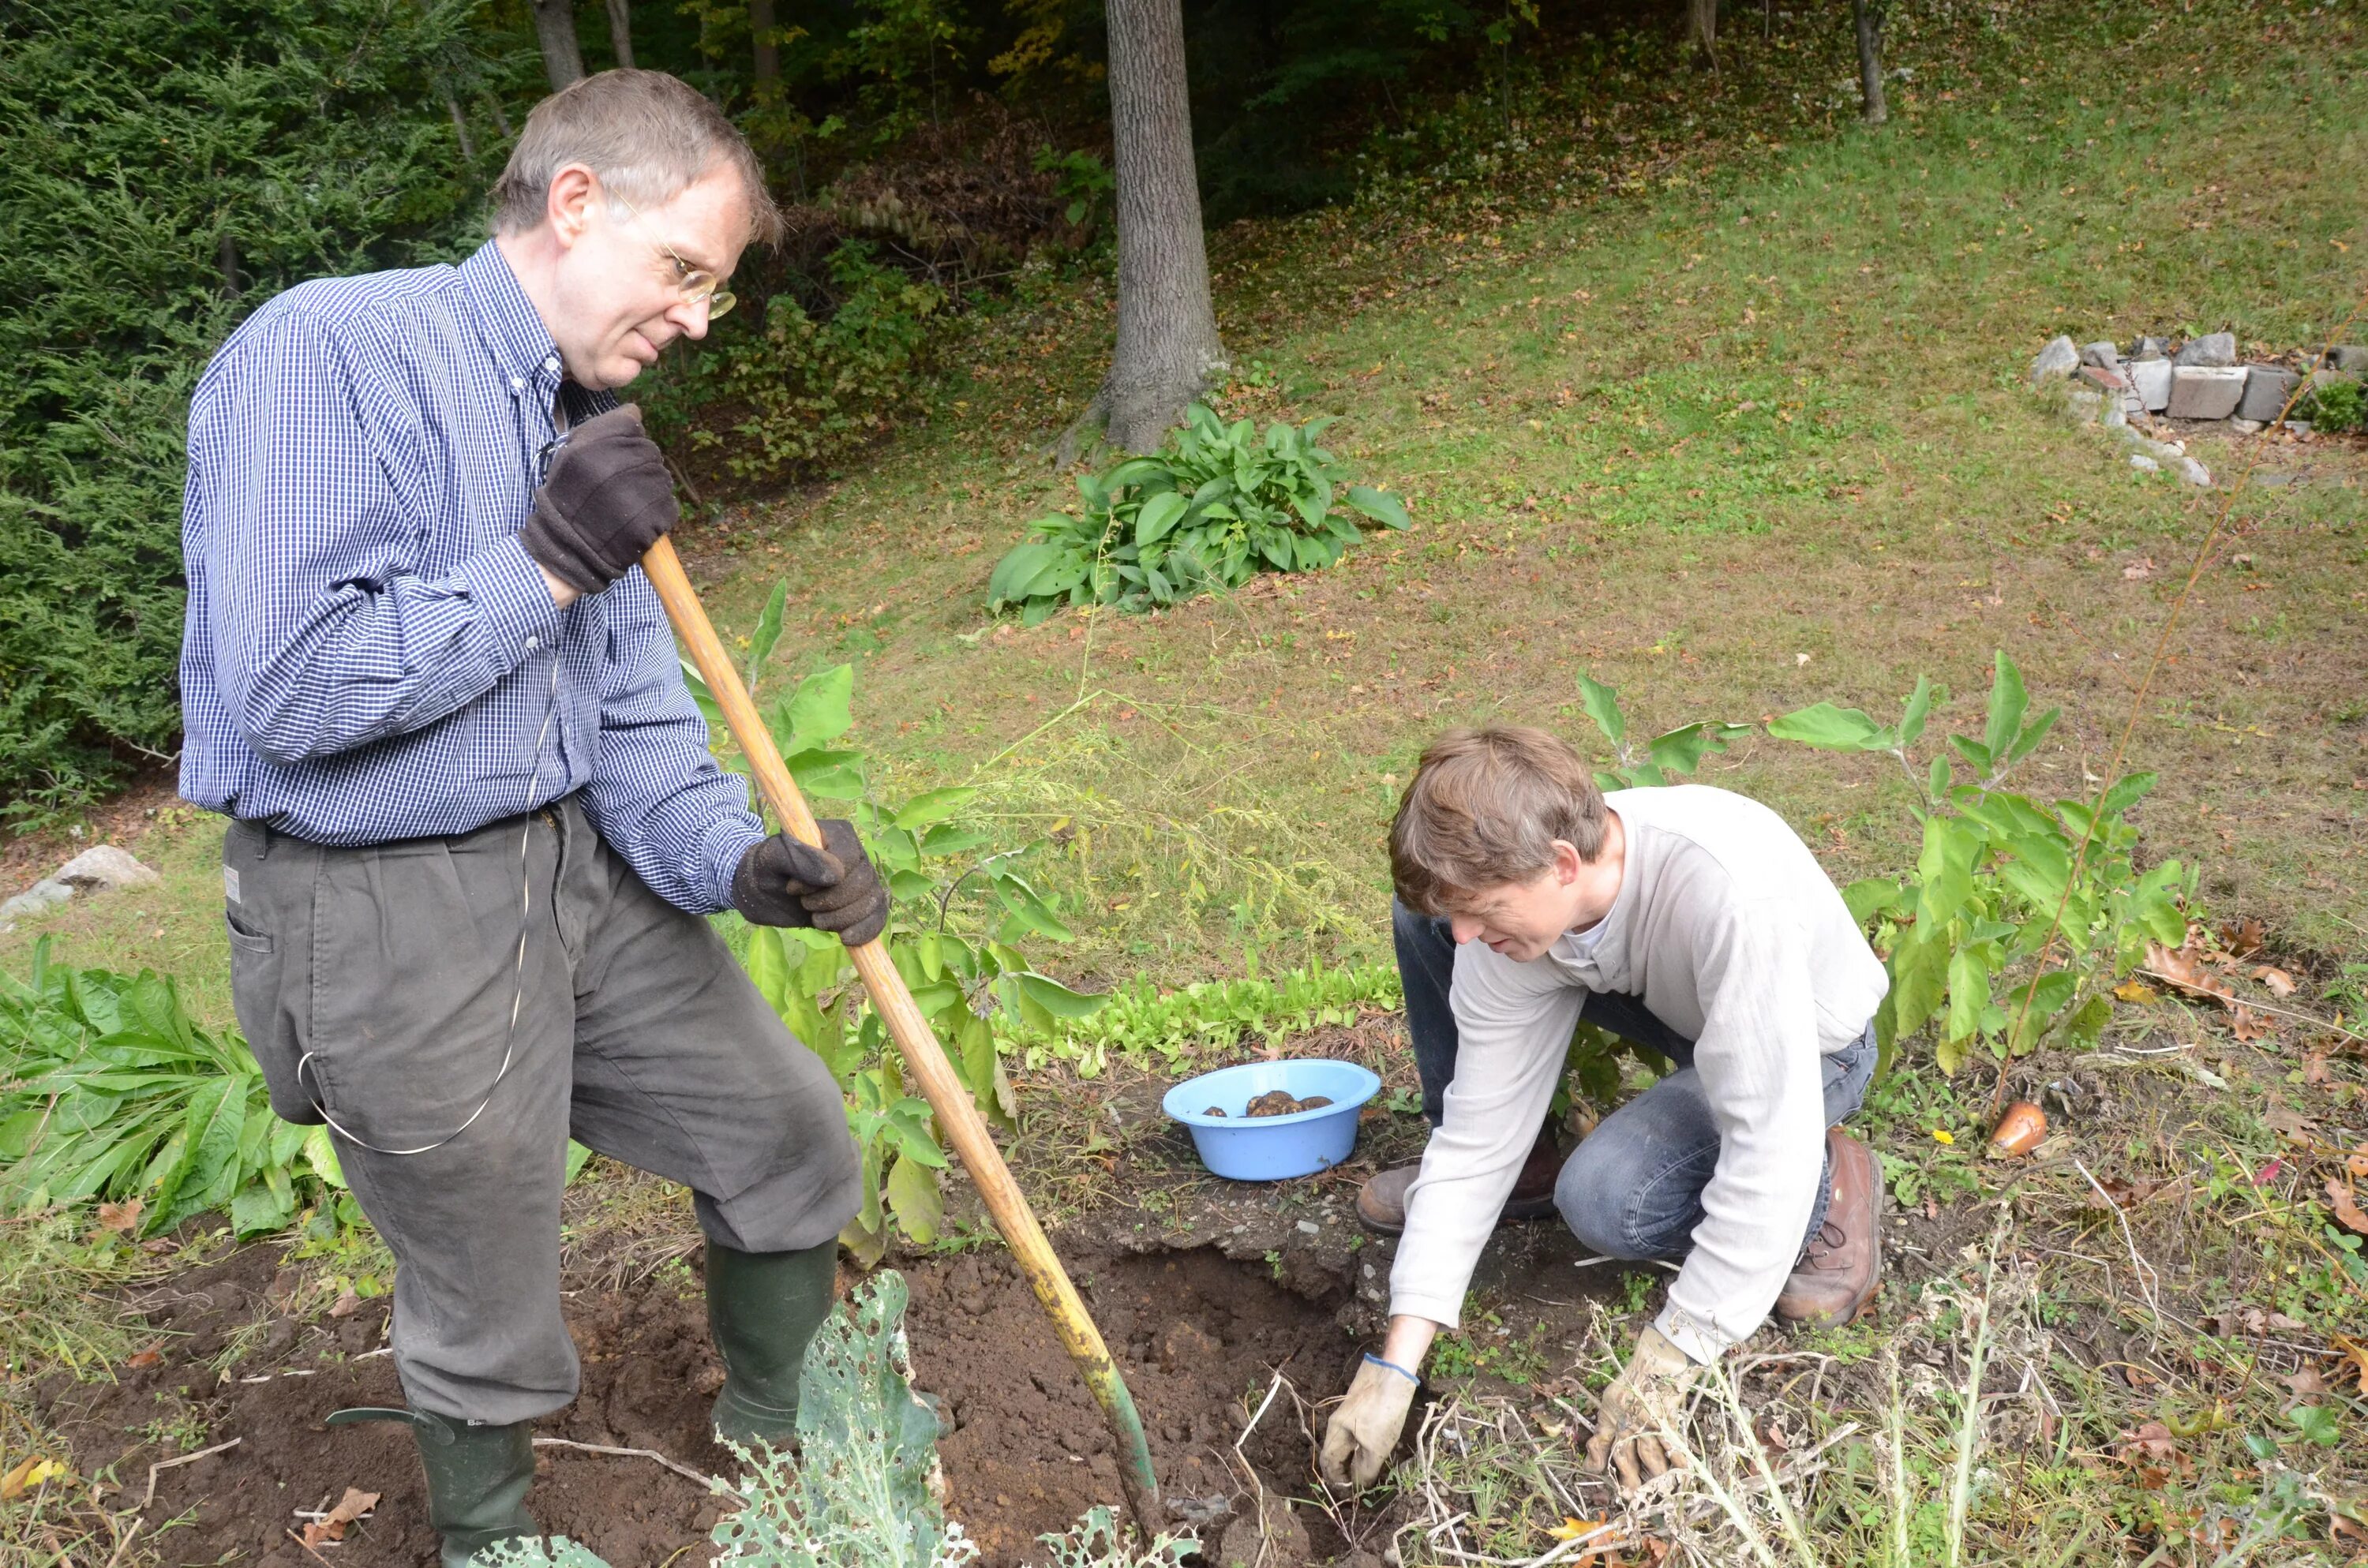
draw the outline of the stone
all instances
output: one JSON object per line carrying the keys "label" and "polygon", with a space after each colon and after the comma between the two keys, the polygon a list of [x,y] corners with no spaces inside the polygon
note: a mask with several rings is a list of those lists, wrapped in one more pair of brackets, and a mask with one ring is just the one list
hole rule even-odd
{"label": "stone", "polygon": [[2083,365],[2078,372],[2079,381],[2084,384],[2102,391],[2118,392],[2127,387],[2127,382],[2117,369],[2091,365]]}
{"label": "stone", "polygon": [[2160,465],[2154,458],[2141,453],[2133,453],[2128,460],[2132,468],[2144,472],[2159,472]]}
{"label": "stone", "polygon": [[2041,385],[2051,380],[2067,377],[2080,365],[2079,352],[2068,335],[2059,335],[2045,346],[2032,362],[2029,376],[2033,385]]}
{"label": "stone", "polygon": [[2246,367],[2247,381],[2236,412],[2237,416],[2248,421],[2268,422],[2279,416],[2298,379],[2294,374],[2280,367],[2256,364]]}
{"label": "stone", "polygon": [[2151,413],[2158,413],[2167,408],[2169,399],[2173,368],[2167,359],[2158,356],[2152,358],[2135,360],[2126,367],[2126,373],[2145,409]]}
{"label": "stone", "polygon": [[1290,1504],[1281,1498],[1267,1497],[1262,1510],[1253,1509],[1235,1518],[1225,1529],[1213,1554],[1204,1551],[1204,1560],[1219,1568],[1260,1568],[1260,1564],[1305,1564],[1315,1561],[1312,1541]]}
{"label": "stone", "polygon": [[2173,419],[2222,420],[2236,411],[2248,375],[2241,367],[2205,367],[2181,366],[2174,369],[2170,398],[2167,411]]}
{"label": "stone", "polygon": [[2140,336],[2133,347],[2129,358],[2135,362],[2141,362],[2166,359],[2169,352],[2168,339],[2157,336]]}
{"label": "stone", "polygon": [[111,892],[129,887],[155,883],[160,880],[156,872],[120,847],[109,844],[99,844],[74,857],[54,874],[55,880],[85,893]]}
{"label": "stone", "polygon": [[2299,437],[2309,437],[2313,431],[2313,423],[2306,419],[2289,419],[2283,423],[2283,428]]}
{"label": "stone", "polygon": [[2083,346],[2080,350],[2081,362],[2085,365],[2113,370],[2120,369],[2120,361],[2116,346],[2112,341],[2099,341]]}
{"label": "stone", "polygon": [[2193,484],[2203,487],[2210,487],[2213,479],[2206,466],[2192,458],[2180,459],[2175,469],[2181,478]]}
{"label": "stone", "polygon": [[2368,347],[2350,345],[2333,347],[2327,355],[2327,364],[2334,369],[2357,374],[2368,374]]}
{"label": "stone", "polygon": [[2255,434],[2266,428],[2266,421],[2250,419],[2233,415],[2228,422],[2230,428],[2237,433],[2246,435]]}
{"label": "stone", "polygon": [[2173,364],[2179,367],[2227,368],[2236,366],[2236,342],[2233,333],[2223,332],[2202,335],[2189,340],[2173,358]]}
{"label": "stone", "polygon": [[70,900],[74,892],[74,887],[55,879],[43,879],[23,892],[0,903],[0,920],[9,920],[22,915],[33,914]]}

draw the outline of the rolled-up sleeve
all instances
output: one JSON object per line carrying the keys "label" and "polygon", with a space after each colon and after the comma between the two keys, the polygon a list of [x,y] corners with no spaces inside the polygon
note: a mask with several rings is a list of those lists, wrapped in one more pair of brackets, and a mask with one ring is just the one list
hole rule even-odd
{"label": "rolled-up sleeve", "polygon": [[412,543],[431,523],[406,516],[370,431],[402,425],[400,408],[374,407],[375,390],[349,366],[339,347],[300,312],[288,312],[244,339],[233,360],[215,366],[192,409],[189,545],[204,552],[213,672],[235,724],[259,756],[283,765],[340,753],[433,723],[486,692],[527,657],[529,640],[552,629],[558,613],[546,583],[516,538],[505,538],[431,579],[411,570]]}
{"label": "rolled-up sleeve", "polygon": [[694,914],[709,914],[731,907],[731,879],[746,849],[767,835],[752,809],[746,781],[719,766],[710,750],[707,726],[685,684],[672,631],[655,590],[636,567],[602,595],[609,633],[597,753],[584,803],[600,835],[661,897]]}

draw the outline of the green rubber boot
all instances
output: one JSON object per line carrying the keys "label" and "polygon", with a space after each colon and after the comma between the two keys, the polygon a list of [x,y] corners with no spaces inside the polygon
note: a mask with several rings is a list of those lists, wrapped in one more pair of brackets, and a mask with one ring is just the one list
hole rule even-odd
{"label": "green rubber boot", "polygon": [[801,1371],[807,1346],[833,1307],[837,1244],[835,1240],[800,1251],[751,1254],[707,1242],[705,1275],[711,1332],[725,1369],[725,1381],[713,1406],[712,1424],[719,1438],[750,1448],[760,1442],[786,1451],[795,1439]]}
{"label": "green rubber boot", "polygon": [[398,1420],[411,1426],[425,1469],[431,1522],[440,1537],[439,1568],[470,1568],[475,1551],[502,1540],[538,1535],[537,1526],[523,1504],[534,1474],[530,1422],[494,1425],[473,1424],[414,1409],[363,1408],[339,1411],[327,1417],[330,1426],[376,1420]]}

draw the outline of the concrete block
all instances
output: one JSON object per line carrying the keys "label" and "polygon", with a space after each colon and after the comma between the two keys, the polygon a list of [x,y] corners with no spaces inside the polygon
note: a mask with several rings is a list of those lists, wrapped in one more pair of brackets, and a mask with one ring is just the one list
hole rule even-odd
{"label": "concrete block", "polygon": [[2223,420],[2235,412],[2245,389],[2248,375],[2244,368],[2180,366],[2174,369],[2168,415],[2176,419]]}
{"label": "concrete block", "polygon": [[2264,423],[2277,418],[2298,379],[2291,372],[2277,366],[2252,365],[2246,367],[2247,381],[2236,413],[2237,417]]}
{"label": "concrete block", "polygon": [[2234,333],[2223,332],[2203,335],[2187,341],[2173,358],[2173,364],[2180,367],[2228,368],[2237,365]]}
{"label": "concrete block", "polygon": [[2335,346],[2328,353],[2327,359],[2328,366],[2337,370],[2358,374],[2368,374],[2368,346]]}
{"label": "concrete block", "polygon": [[2045,346],[2031,364],[2030,378],[2033,385],[2041,385],[2051,380],[2067,377],[2079,366],[2079,352],[2068,335],[2059,335]]}
{"label": "concrete block", "polygon": [[2085,365],[2098,367],[2110,370],[2119,370],[2120,361],[2116,346],[2112,341],[2100,341],[2086,345],[2080,349],[2081,362]]}
{"label": "concrete block", "polygon": [[2146,411],[2158,413],[2167,408],[2169,400],[2173,368],[2167,358],[2157,357],[2135,360],[2126,367],[2126,373]]}

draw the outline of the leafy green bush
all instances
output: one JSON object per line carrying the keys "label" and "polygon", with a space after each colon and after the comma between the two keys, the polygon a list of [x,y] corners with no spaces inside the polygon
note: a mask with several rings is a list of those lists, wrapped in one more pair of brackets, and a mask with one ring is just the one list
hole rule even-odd
{"label": "leafy green bush", "polygon": [[839,301],[826,321],[815,322],[791,291],[775,292],[763,308],[761,326],[735,327],[730,318],[705,353],[681,355],[644,398],[654,430],[663,441],[687,438],[693,451],[712,451],[724,472],[746,483],[775,483],[802,467],[832,459],[883,433],[916,400],[925,369],[930,318],[945,301],[942,290],[878,262],[866,244],[849,241],[834,253],[828,265]]}
{"label": "leafy green bush", "polygon": [[[861,751],[841,744],[851,725],[852,666],[842,665],[808,676],[764,709],[772,739],[802,790],[814,801],[846,811],[898,903],[883,938],[902,977],[985,1114],[1008,1126],[1014,1105],[988,1018],[991,1012],[1039,1030],[1091,1014],[1103,1004],[1036,971],[1016,943],[1070,938],[1054,900],[1039,893],[1017,869],[1034,844],[996,848],[993,832],[962,817],[979,792],[964,787],[932,790],[894,805],[871,797]],[[867,1264],[884,1254],[891,1223],[919,1243],[935,1239],[943,1213],[936,1173],[946,1165],[926,1101],[906,1092],[903,1069],[837,937],[808,930],[752,927],[743,960],[754,983],[793,1032],[827,1064],[848,1096],[849,1124],[862,1152],[864,1206],[840,1239]],[[777,587],[751,640],[750,687],[780,639],[786,585]],[[723,726],[702,681],[688,667],[684,674],[718,734]]]}
{"label": "leafy green bush", "polygon": [[462,153],[452,122],[490,74],[466,6],[394,0],[26,0],[0,18],[0,815],[33,815],[74,801],[119,775],[128,755],[171,753],[180,721],[173,675],[183,618],[178,530],[187,400],[206,356],[255,303],[305,278],[450,258],[473,244],[484,181],[500,153],[486,125],[484,161]]}
{"label": "leafy green bush", "polygon": [[1271,1046],[1289,1035],[1352,1023],[1366,1010],[1397,1010],[1404,1003],[1395,965],[1374,964],[1328,969],[1318,963],[1275,975],[1195,983],[1163,993],[1148,976],[1141,976],[1104,995],[1098,1012],[1081,1018],[1059,1018],[1050,1029],[1018,1019],[997,1018],[996,1033],[1005,1051],[1019,1052],[1031,1070],[1051,1060],[1066,1061],[1082,1078],[1098,1076],[1113,1051],[1122,1055],[1156,1054],[1170,1066],[1201,1051],[1221,1050],[1255,1036]]}
{"label": "leafy green bush", "polygon": [[0,972],[0,1192],[11,1208],[38,1209],[94,1199],[139,1201],[138,1234],[163,1233],[195,1214],[225,1208],[241,1237],[279,1230],[304,1206],[345,1185],[324,1129],[295,1127],[272,1114],[259,1069],[239,1038],[215,1036],[193,1025],[172,982],[145,970],[134,977],[51,964],[46,937],[36,947],[30,983]]}
{"label": "leafy green bush", "polygon": [[2315,384],[2309,395],[2309,416],[2317,429],[2336,433],[2359,430],[2368,424],[2368,396],[2358,381],[2330,379]]}
{"label": "leafy green bush", "polygon": [[1261,438],[1248,419],[1226,425],[1198,403],[1156,456],[1125,460],[1102,475],[1078,478],[1082,514],[1052,514],[1030,525],[1034,537],[1003,556],[988,585],[991,608],[1017,608],[1027,624],[1037,624],[1065,605],[1104,604],[1130,612],[1175,603],[1212,588],[1237,588],[1262,570],[1304,571],[1329,565],[1362,537],[1351,512],[1393,528],[1410,526],[1398,498],[1360,484],[1336,497],[1346,470],[1315,441],[1328,418],[1297,427],[1275,422]]}
{"label": "leafy green bush", "polygon": [[[714,1526],[715,1562],[760,1564],[764,1568],[952,1568],[975,1561],[978,1548],[945,1514],[930,1486],[939,1418],[911,1389],[912,1366],[902,1319],[909,1294],[901,1275],[884,1269],[868,1278],[818,1331],[806,1356],[801,1391],[797,1454],[734,1449],[746,1466],[737,1508]],[[1053,1568],[1177,1568],[1198,1545],[1192,1537],[1162,1535],[1145,1550],[1134,1550],[1107,1507],[1096,1507],[1068,1535],[1038,1538],[1053,1552]],[[502,1541],[475,1559],[488,1568],[608,1568],[604,1562],[578,1543],[561,1539]]]}

